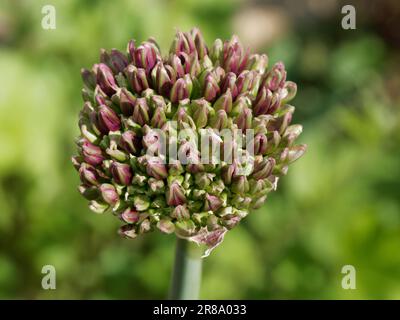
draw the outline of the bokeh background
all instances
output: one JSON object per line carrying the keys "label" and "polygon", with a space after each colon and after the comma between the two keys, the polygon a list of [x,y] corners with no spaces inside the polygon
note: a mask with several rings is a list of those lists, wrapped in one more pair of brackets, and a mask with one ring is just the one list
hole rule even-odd
{"label": "bokeh background", "polygon": [[[77,192],[78,177],[70,162],[70,156],[75,153],[74,139],[78,132],[77,122],[79,109],[82,105],[80,67],[89,67],[97,61],[100,47],[124,49],[129,39],[144,40],[153,35],[166,51],[176,28],[187,31],[194,26],[200,27],[209,44],[216,38],[228,39],[232,33],[238,34],[244,44],[256,51],[268,53],[271,64],[281,59],[287,66],[289,79],[298,82],[295,121],[305,126],[301,141],[310,145],[307,154],[290,169],[288,176],[284,177],[277,192],[271,194],[264,207],[249,215],[239,227],[228,233],[223,244],[205,260],[201,298],[242,299],[400,299],[400,5],[398,1],[287,0],[283,1],[217,0],[146,0],[142,1],[50,0],[1,0],[0,5],[0,298],[59,299],[139,299],[166,298],[174,254],[174,237],[153,233],[135,240],[121,239],[115,234],[120,222],[111,215],[96,215],[90,212],[85,201]],[[341,29],[341,9],[344,4],[354,4],[357,14],[357,30]],[[57,272],[57,289],[46,291],[41,288],[42,265],[54,265]],[[352,264],[357,270],[357,290],[345,290],[341,288],[342,266]],[[42,6],[47,4],[56,6],[57,30],[41,29]]]}

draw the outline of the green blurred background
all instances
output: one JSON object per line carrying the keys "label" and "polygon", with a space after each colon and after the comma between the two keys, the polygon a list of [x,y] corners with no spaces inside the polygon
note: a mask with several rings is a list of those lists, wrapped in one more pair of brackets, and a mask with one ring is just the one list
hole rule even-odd
{"label": "green blurred background", "polygon": [[[116,235],[119,221],[110,215],[96,215],[90,212],[85,201],[77,192],[78,177],[70,162],[70,156],[75,153],[74,139],[78,132],[78,112],[82,105],[80,67],[89,67],[98,60],[99,48],[124,48],[131,37],[141,41],[153,35],[165,50],[173,37],[175,28],[186,31],[195,26],[200,27],[209,44],[217,37],[225,39],[235,32],[246,46],[269,55],[270,64],[282,59],[287,66],[289,79],[298,82],[298,94],[294,102],[297,108],[294,121],[305,125],[301,141],[310,145],[307,154],[293,166],[281,181],[278,191],[270,195],[264,207],[249,215],[241,225],[228,233],[223,244],[205,260],[201,298],[246,299],[347,299],[400,299],[400,4],[396,1],[353,1],[357,14],[357,30],[341,29],[341,8],[346,3],[339,0],[316,1],[172,0],[123,1],[1,0],[0,9],[0,298],[61,299],[83,299],[105,298],[140,299],[165,298],[169,284],[174,252],[174,237],[153,233],[135,240],[124,240]],[[41,29],[42,5],[53,4],[57,11],[57,30]],[[57,290],[41,289],[42,265],[54,265],[57,271]],[[352,264],[357,270],[357,290],[343,290],[341,267]]]}

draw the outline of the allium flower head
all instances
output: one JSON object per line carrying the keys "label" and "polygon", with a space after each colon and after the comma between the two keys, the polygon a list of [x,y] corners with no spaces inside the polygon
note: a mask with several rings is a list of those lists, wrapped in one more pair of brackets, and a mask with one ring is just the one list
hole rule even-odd
{"label": "allium flower head", "polygon": [[242,45],[236,36],[225,42],[217,39],[211,47],[207,46],[200,31],[196,28],[189,33],[177,32],[168,54],[163,56],[153,38],[137,46],[133,40],[128,43],[126,54],[113,48],[110,52],[101,50],[99,63],[94,65],[91,70],[82,69],[84,105],[79,116],[80,136],[77,140],[78,155],[71,159],[81,178],[80,193],[90,201],[89,208],[98,213],[110,211],[125,223],[118,232],[125,237],[133,238],[158,228],[162,233],[174,233],[178,236],[208,247],[206,255],[223,240],[225,233],[237,225],[249,212],[263,204],[269,192],[276,189],[279,178],[287,173],[289,165],[304,154],[306,145],[296,145],[295,141],[302,131],[301,125],[290,125],[295,108],[288,104],[296,95],[296,83],[286,80],[287,75],[283,63],[279,62],[269,68],[267,56],[252,53]]}

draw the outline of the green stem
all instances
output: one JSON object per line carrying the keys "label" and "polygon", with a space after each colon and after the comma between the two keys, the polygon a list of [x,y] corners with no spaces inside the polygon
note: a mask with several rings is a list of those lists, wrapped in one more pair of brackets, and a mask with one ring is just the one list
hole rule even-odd
{"label": "green stem", "polygon": [[199,298],[199,294],[201,281],[201,271],[202,267],[201,250],[197,245],[187,240],[177,238],[175,258],[171,288],[169,296],[170,299],[189,300],[195,300]]}

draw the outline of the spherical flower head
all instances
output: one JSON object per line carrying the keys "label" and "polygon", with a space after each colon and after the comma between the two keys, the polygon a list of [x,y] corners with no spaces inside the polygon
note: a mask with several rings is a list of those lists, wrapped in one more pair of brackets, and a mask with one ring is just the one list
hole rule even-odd
{"label": "spherical flower head", "polygon": [[279,177],[287,174],[289,165],[304,154],[307,146],[295,143],[302,131],[302,125],[292,123],[294,107],[288,104],[295,96],[298,87],[294,82],[286,80],[287,74],[282,61],[268,67],[268,57],[264,54],[256,54],[244,47],[236,35],[226,42],[218,39],[208,47],[199,29],[195,28],[190,32],[177,32],[168,53],[163,55],[153,38],[138,45],[132,40],[128,43],[126,52],[100,50],[100,63],[94,65],[91,70],[82,69],[84,105],[79,115],[80,136],[77,140],[78,154],[72,161],[80,176],[79,192],[90,201],[89,208],[97,213],[111,211],[125,223],[118,232],[124,237],[133,238],[157,229],[164,233],[171,233],[206,247],[205,256],[222,241],[227,231],[233,229],[252,210],[262,206],[270,192],[276,190]]}

